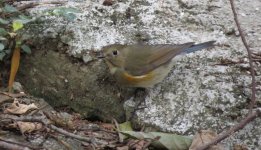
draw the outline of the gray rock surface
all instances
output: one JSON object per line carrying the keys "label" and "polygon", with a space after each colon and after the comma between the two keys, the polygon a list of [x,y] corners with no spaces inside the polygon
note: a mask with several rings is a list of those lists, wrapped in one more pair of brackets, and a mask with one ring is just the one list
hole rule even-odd
{"label": "gray rock surface", "polygon": [[[210,128],[218,132],[238,122],[247,112],[247,108],[250,96],[251,77],[246,53],[233,20],[232,12],[228,1],[216,0],[208,1],[192,0],[139,0],[135,1],[127,0],[117,1],[111,6],[102,5],[103,1],[69,2],[66,6],[76,7],[82,11],[74,22],[68,22],[62,18],[55,16],[41,17],[41,23],[33,27],[39,29],[39,35],[35,35],[34,43],[41,45],[33,54],[25,59],[20,74],[20,78],[28,90],[33,94],[46,97],[51,104],[64,105],[69,105],[74,109],[86,115],[107,118],[99,111],[105,111],[107,116],[112,116],[120,120],[124,120],[123,102],[119,100],[122,95],[127,100],[124,104],[126,110],[133,105],[133,97],[127,96],[133,94],[131,89],[119,88],[109,74],[104,63],[99,61],[94,61],[89,50],[98,50],[104,46],[115,43],[123,43],[128,44],[142,41],[151,44],[164,44],[169,43],[176,44],[194,41],[199,43],[210,40],[216,40],[216,47],[176,58],[176,63],[168,77],[161,83],[150,89],[146,98],[146,108],[137,112],[137,120],[141,123],[160,128],[161,130],[177,132],[181,134],[193,135],[200,129]],[[240,21],[252,50],[260,53],[261,41],[261,5],[261,1],[240,0],[235,3],[237,7]],[[235,143],[246,144],[252,149],[260,149],[261,137],[260,119],[256,119],[244,129],[230,137],[226,142],[228,147]],[[260,109],[260,101],[261,97],[260,86],[261,71],[260,62],[255,61],[258,86],[257,97],[257,105]],[[44,8],[33,8],[30,13],[39,16],[43,16]],[[236,63],[223,63],[232,61]]]}

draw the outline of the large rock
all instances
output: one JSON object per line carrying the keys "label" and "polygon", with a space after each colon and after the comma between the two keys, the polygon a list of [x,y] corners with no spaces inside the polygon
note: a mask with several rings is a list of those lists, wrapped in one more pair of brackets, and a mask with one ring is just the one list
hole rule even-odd
{"label": "large rock", "polygon": [[[122,99],[128,99],[124,104],[126,111],[133,105],[133,89],[119,88],[108,73],[106,66],[103,62],[94,60],[90,54],[90,50],[98,50],[104,46],[115,43],[134,43],[142,41],[151,44],[161,44],[170,43],[175,44],[189,42],[202,42],[215,39],[217,47],[176,58],[176,63],[171,72],[163,82],[148,90],[145,100],[147,108],[137,111],[136,121],[160,128],[161,130],[178,132],[182,134],[194,134],[197,130],[209,128],[219,131],[236,123],[247,113],[250,95],[251,77],[246,53],[234,23],[229,2],[216,0],[212,1],[166,0],[162,1],[150,0],[126,1],[116,1],[112,6],[103,6],[101,2],[92,1],[82,2],[69,2],[66,6],[76,7],[82,11],[72,23],[56,16],[42,17],[40,23],[32,26],[28,33],[33,34],[37,29],[39,34],[34,36],[33,42],[39,48],[34,50],[33,54],[24,59],[20,70],[19,78],[30,93],[46,98],[50,104],[58,106],[64,105],[69,106],[87,116],[108,119],[112,116],[121,121],[125,118]],[[261,22],[260,1],[241,1],[236,3],[239,13],[239,18],[252,50],[257,51],[261,49]],[[244,143],[258,149],[258,145],[261,141],[260,119],[258,119],[230,138],[226,143]],[[44,9],[35,8],[30,11],[34,16],[42,16]],[[261,76],[260,63],[256,62],[256,78],[259,83]],[[260,107],[260,89],[257,93],[257,106]]]}

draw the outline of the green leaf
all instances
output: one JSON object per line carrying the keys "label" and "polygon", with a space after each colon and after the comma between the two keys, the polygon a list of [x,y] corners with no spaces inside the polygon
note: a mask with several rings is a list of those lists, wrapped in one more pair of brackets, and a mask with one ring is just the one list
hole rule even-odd
{"label": "green leaf", "polygon": [[24,33],[22,34],[20,39],[22,40],[20,41],[25,41],[31,39],[33,37],[31,35],[27,33]]}
{"label": "green leaf", "polygon": [[8,33],[4,28],[0,28],[0,36],[4,36],[8,34]]}
{"label": "green leaf", "polygon": [[10,22],[1,18],[0,19],[0,24],[8,24]]}
{"label": "green leaf", "polygon": [[6,54],[7,53],[1,52],[0,53],[0,61],[2,61],[4,57]]}
{"label": "green leaf", "polygon": [[16,43],[16,47],[21,47],[22,41],[21,40],[17,40]]}
{"label": "green leaf", "polygon": [[23,44],[21,47],[24,52],[28,54],[31,54],[31,48],[27,45]]}
{"label": "green leaf", "polygon": [[67,7],[59,7],[61,8],[57,8],[53,10],[53,13],[56,15],[60,15],[70,13],[80,13],[80,11],[78,9],[70,7],[66,8]]}
{"label": "green leaf", "polygon": [[24,24],[31,22],[33,20],[29,17],[24,15],[19,15],[19,19],[18,20],[22,22]]}
{"label": "green leaf", "polygon": [[67,14],[63,14],[63,15],[67,20],[72,21],[76,18],[76,15],[72,13],[65,13]]}
{"label": "green leaf", "polygon": [[133,130],[131,126],[131,122],[130,121],[126,121],[128,122],[125,122],[121,124],[119,124],[119,130],[122,131],[133,131]]}
{"label": "green leaf", "polygon": [[10,5],[6,4],[5,3],[4,9],[3,7],[4,12],[10,13],[17,12],[19,11],[14,7]]}
{"label": "green leaf", "polygon": [[5,37],[1,36],[0,37],[0,41],[6,41],[7,39]]}
{"label": "green leaf", "polygon": [[[133,131],[131,124],[131,123],[132,122],[128,121],[126,122],[125,122],[121,124],[119,124],[119,131]],[[122,141],[128,137],[126,136],[124,136],[126,135],[120,133],[119,136],[120,142],[124,142]]]}
{"label": "green leaf", "polygon": [[20,29],[23,28],[23,23],[19,20],[15,20],[15,22],[14,20],[12,26],[13,28],[14,33],[15,32]]}
{"label": "green leaf", "polygon": [[57,8],[53,10],[53,14],[56,15],[60,15],[66,18],[67,20],[72,21],[76,18],[75,12],[76,13],[80,13],[80,11],[75,8],[71,8],[70,6],[70,8],[60,7],[61,8]]}
{"label": "green leaf", "polygon": [[20,20],[21,19],[25,19],[29,20],[33,18],[30,17],[25,15],[19,15]]}
{"label": "green leaf", "polygon": [[137,139],[157,139],[155,138],[160,137],[160,139],[152,142],[152,146],[153,146],[157,149],[161,149],[178,150],[188,150],[192,142],[192,140],[190,137],[186,136],[182,136],[174,134],[157,132],[150,132],[146,133],[142,132],[126,131],[122,131],[121,133],[129,137]]}
{"label": "green leaf", "polygon": [[0,43],[0,52],[3,51],[5,47],[4,44]]}
{"label": "green leaf", "polygon": [[81,11],[75,8],[69,7],[67,8],[64,9],[64,10],[69,13],[81,13]]}
{"label": "green leaf", "polygon": [[9,55],[11,54],[11,50],[10,49],[6,49],[5,52],[8,56]]}

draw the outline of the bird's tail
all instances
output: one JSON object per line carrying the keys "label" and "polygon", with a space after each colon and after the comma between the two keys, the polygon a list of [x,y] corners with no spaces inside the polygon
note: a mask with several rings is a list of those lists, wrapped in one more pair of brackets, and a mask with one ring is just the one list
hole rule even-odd
{"label": "bird's tail", "polygon": [[203,49],[213,47],[214,45],[213,44],[217,41],[209,41],[207,42],[206,42],[198,44],[193,45],[185,50],[184,52],[189,53],[190,53]]}

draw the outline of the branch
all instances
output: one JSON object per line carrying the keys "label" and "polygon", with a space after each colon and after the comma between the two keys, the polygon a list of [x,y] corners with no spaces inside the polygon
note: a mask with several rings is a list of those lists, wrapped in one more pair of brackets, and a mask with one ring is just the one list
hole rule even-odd
{"label": "branch", "polygon": [[53,1],[45,0],[47,1],[36,2],[32,2],[25,4],[22,5],[17,7],[18,10],[21,11],[26,10],[24,9],[32,8],[39,5],[46,4],[60,4],[61,5],[65,3],[66,2],[68,1],[60,1],[62,0]]}
{"label": "branch", "polygon": [[240,24],[238,20],[237,15],[234,4],[234,0],[230,0],[231,7],[233,12],[235,22],[239,31],[240,36],[243,43],[247,51],[248,55],[249,62],[251,75],[252,79],[252,85],[251,92],[252,90],[251,100],[247,117],[244,118],[241,122],[236,125],[232,127],[227,131],[223,131],[219,136],[212,141],[202,146],[197,148],[197,150],[203,150],[207,149],[211,146],[218,143],[219,142],[230,136],[230,135],[239,130],[244,128],[247,124],[253,120],[258,117],[261,117],[261,113],[260,110],[253,112],[253,108],[256,103],[256,87],[255,74],[253,62],[252,54],[247,43],[244,35],[241,28]]}
{"label": "branch", "polygon": [[231,7],[233,12],[234,18],[236,24],[242,41],[247,51],[248,55],[249,62],[251,75],[252,79],[252,89],[251,87],[252,92],[251,97],[251,101],[249,111],[249,113],[252,113],[253,108],[256,103],[256,88],[255,73],[253,63],[252,53],[246,41],[246,39],[241,28],[240,24],[238,20],[237,15],[234,4],[234,1],[232,0],[230,0]]}
{"label": "branch", "polygon": [[77,139],[81,141],[86,141],[84,142],[92,143],[96,145],[97,144],[104,145],[109,144],[109,143],[98,141],[97,139],[93,138],[85,137],[74,134],[62,129],[57,127],[53,125],[49,125],[49,128],[59,133],[72,138]]}
{"label": "branch", "polygon": [[28,144],[22,143],[16,141],[12,141],[4,139],[0,137],[0,148],[7,149],[7,150],[9,149],[22,150],[26,150],[24,149],[31,150],[29,149],[36,150],[41,148],[39,147],[35,147]]}
{"label": "branch", "polygon": [[93,137],[94,138],[85,137],[71,133],[63,129],[59,128],[54,125],[52,125],[49,119],[48,119],[44,116],[22,116],[18,117],[13,115],[0,115],[0,118],[1,120],[8,119],[16,121],[20,121],[35,122],[39,122],[45,125],[45,126],[50,128],[50,129],[55,131],[66,136],[86,142],[94,144],[104,145],[109,144],[108,142],[104,142]]}
{"label": "branch", "polygon": [[0,105],[5,102],[11,100],[13,100],[15,98],[22,97],[26,95],[27,94],[22,93],[18,93],[16,94],[4,92],[0,92]]}
{"label": "branch", "polygon": [[244,128],[247,124],[255,119],[255,118],[260,117],[261,117],[261,113],[260,110],[256,110],[258,111],[253,112],[250,114],[239,123],[232,127],[227,131],[225,131],[219,134],[217,138],[216,138],[212,141],[208,143],[207,143],[204,145],[197,148],[195,149],[198,150],[205,150],[209,148],[209,147],[218,143],[228,137],[232,134],[239,130]]}

